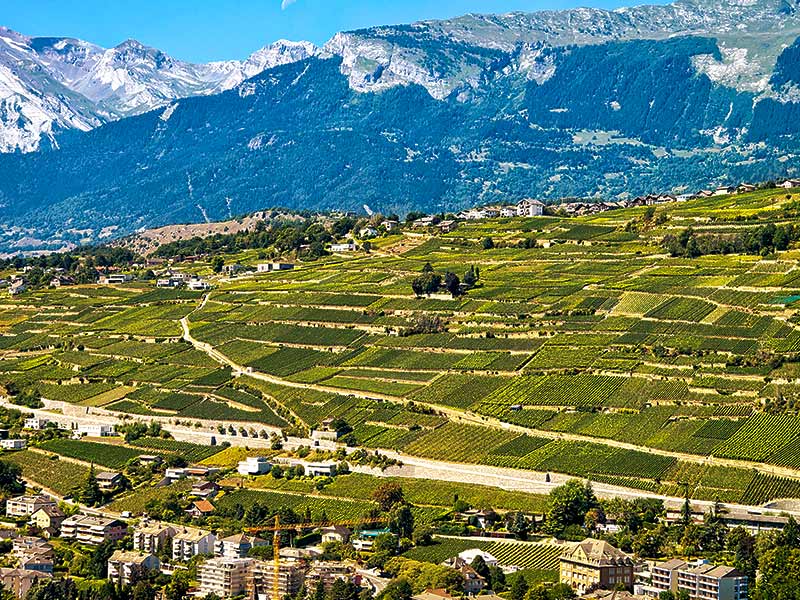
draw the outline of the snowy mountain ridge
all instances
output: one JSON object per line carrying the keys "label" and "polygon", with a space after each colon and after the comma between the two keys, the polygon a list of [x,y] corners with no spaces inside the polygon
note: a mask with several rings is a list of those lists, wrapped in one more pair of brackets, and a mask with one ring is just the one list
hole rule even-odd
{"label": "snowy mountain ridge", "polygon": [[110,121],[147,112],[180,98],[220,93],[267,69],[304,59],[317,54],[317,47],[307,42],[279,41],[264,47],[243,61],[221,61],[196,65],[175,59],[157,49],[146,46],[135,40],[127,40],[110,50],[75,38],[29,37],[0,26],[0,152],[33,151],[41,146],[57,147],[58,132],[73,129],[85,131]]}

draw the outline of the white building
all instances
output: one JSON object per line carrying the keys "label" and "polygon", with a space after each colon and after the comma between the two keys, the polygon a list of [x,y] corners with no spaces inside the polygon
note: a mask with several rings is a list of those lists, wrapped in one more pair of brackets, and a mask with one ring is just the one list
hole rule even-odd
{"label": "white building", "polygon": [[336,463],[330,462],[332,463],[309,463],[304,465],[305,473],[308,476],[314,477],[323,476],[334,476],[336,473]]}
{"label": "white building", "polygon": [[134,528],[133,535],[133,546],[134,550],[145,553],[157,553],[163,548],[171,545],[171,540],[177,531],[174,526],[156,521],[151,521],[145,518]]}
{"label": "white building", "polygon": [[20,294],[27,290],[27,286],[24,280],[20,279],[16,279],[11,282],[9,286],[9,292],[12,296]]}
{"label": "white building", "polygon": [[261,475],[268,474],[271,469],[271,465],[266,457],[248,457],[247,459],[238,463],[237,471],[241,475]]}
{"label": "white building", "polygon": [[352,534],[351,530],[346,527],[338,525],[327,527],[325,527],[320,530],[322,544],[334,542],[347,543],[349,540]]}
{"label": "white building", "polygon": [[14,517],[24,517],[32,515],[40,509],[49,506],[56,506],[56,502],[48,496],[40,495],[35,496],[25,496],[14,498],[8,498],[6,505],[6,515]]}
{"label": "white building", "polygon": [[175,526],[176,530],[172,538],[172,555],[174,561],[187,562],[193,557],[203,554],[213,554],[216,541],[216,535],[209,531],[187,527]]}
{"label": "white building", "polygon": [[74,515],[62,521],[61,530],[61,537],[76,540],[82,543],[98,545],[106,541],[119,541],[127,535],[127,526],[124,522],[114,519],[88,515]]}
{"label": "white building", "polygon": [[38,430],[42,430],[51,422],[46,419],[35,417],[25,419],[24,426],[25,429]]}
{"label": "white building", "polygon": [[348,242],[344,243],[340,243],[332,244],[330,250],[334,253],[338,253],[355,252],[357,248],[356,244],[353,242]]}
{"label": "white building", "polygon": [[183,279],[176,278],[171,276],[170,278],[157,279],[157,288],[177,288],[183,285]]}
{"label": "white building", "polygon": [[434,225],[437,217],[431,216],[426,216],[416,220],[412,223],[412,227],[416,228],[429,227]]}
{"label": "white building", "polygon": [[247,557],[251,549],[255,547],[268,545],[268,542],[256,536],[251,536],[241,533],[217,540],[214,549],[214,554],[227,558],[243,558]]}
{"label": "white building", "polygon": [[27,444],[26,439],[0,439],[0,447],[4,450],[21,450],[26,448]]}
{"label": "white building", "polygon": [[107,437],[116,435],[114,425],[102,424],[96,423],[98,424],[79,424],[77,431],[79,435],[91,437]]}
{"label": "white building", "polygon": [[202,279],[191,279],[188,283],[187,288],[193,291],[207,291],[211,289],[211,285],[206,281]]}
{"label": "white building", "polygon": [[466,550],[458,554],[458,558],[463,559],[466,563],[471,565],[476,557],[481,556],[486,564],[489,566],[498,566],[498,561],[494,556],[487,552],[477,548]]}
{"label": "white building", "polygon": [[160,569],[160,561],[154,554],[143,554],[133,551],[116,550],[108,560],[108,579],[116,583],[124,585],[129,585],[147,575],[148,572]]}
{"label": "white building", "polygon": [[222,272],[228,275],[233,276],[247,269],[245,266],[237,263],[225,265],[222,268]]}
{"label": "white building", "polygon": [[736,193],[736,188],[731,186],[719,186],[714,192],[714,196],[721,196],[728,195]]}
{"label": "white building", "polygon": [[668,561],[654,564],[651,570],[649,583],[638,583],[635,587],[637,593],[653,598],[658,598],[662,592],[670,592],[674,594],[685,592],[691,600],[748,600],[748,578],[732,567],[715,565],[702,561],[687,563],[677,558]]}
{"label": "white building", "polygon": [[113,275],[101,276],[99,279],[99,283],[102,285],[113,285],[122,284],[128,282],[132,280],[132,276],[127,274],[111,274]]}
{"label": "white building", "polygon": [[251,558],[231,558],[219,557],[205,561],[198,566],[199,593],[201,597],[214,594],[222,598],[228,598],[241,595],[246,591],[246,583],[254,562]]}
{"label": "white building", "polygon": [[257,272],[262,273],[279,271],[290,270],[294,269],[294,265],[289,263],[282,263],[276,262],[274,263],[262,263],[257,265]]}
{"label": "white building", "polygon": [[465,220],[479,220],[483,219],[488,218],[487,214],[484,210],[478,209],[471,209],[466,211],[465,211],[458,214],[458,218]]}
{"label": "white building", "polygon": [[517,204],[517,215],[520,216],[531,217],[542,216],[543,214],[544,204],[538,200],[528,199],[524,199]]}

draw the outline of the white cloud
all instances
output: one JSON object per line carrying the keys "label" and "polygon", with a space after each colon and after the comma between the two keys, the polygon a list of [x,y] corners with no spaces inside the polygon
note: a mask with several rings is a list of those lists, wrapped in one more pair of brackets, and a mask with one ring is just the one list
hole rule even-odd
{"label": "white cloud", "polygon": [[282,0],[281,9],[285,10],[290,6],[296,2],[298,0]]}

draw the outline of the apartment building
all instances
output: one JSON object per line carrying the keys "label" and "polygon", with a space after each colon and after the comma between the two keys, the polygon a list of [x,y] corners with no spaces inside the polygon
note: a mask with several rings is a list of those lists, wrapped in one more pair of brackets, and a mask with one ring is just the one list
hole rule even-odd
{"label": "apartment building", "polygon": [[748,578],[732,567],[701,564],[696,566],[678,570],[678,592],[684,591],[688,593],[691,600],[748,600]]}
{"label": "apartment building", "polygon": [[133,546],[134,550],[145,553],[152,553],[156,554],[166,547],[171,546],[171,542],[176,530],[174,526],[156,521],[151,521],[145,518],[134,528],[133,537]]}
{"label": "apartment building", "polygon": [[34,571],[18,568],[14,569],[6,568],[0,568],[0,583],[3,589],[13,594],[18,598],[25,598],[30,590],[37,582],[51,578],[50,574],[38,571]]}
{"label": "apartment building", "polygon": [[148,572],[160,569],[160,560],[154,555],[149,553],[145,554],[134,551],[130,551],[116,550],[108,560],[108,579],[118,584],[125,585],[129,585],[147,575]]}
{"label": "apartment building", "polygon": [[209,531],[192,528],[176,526],[172,539],[172,558],[177,561],[184,562],[188,562],[192,557],[203,554],[212,554],[214,551],[216,540],[215,534]]}
{"label": "apartment building", "polygon": [[72,539],[88,544],[98,545],[106,541],[117,541],[125,537],[127,530],[127,525],[121,521],[109,518],[86,515],[75,515],[64,520],[61,525],[61,537]]}
{"label": "apartment building", "polygon": [[19,568],[30,571],[34,571],[52,574],[54,569],[55,552],[52,546],[44,540],[40,538],[31,536],[24,536],[15,539],[13,542],[13,552]]}
{"label": "apartment building", "polygon": [[658,598],[662,592],[670,591],[674,594],[684,591],[691,600],[746,600],[748,596],[748,578],[731,567],[714,565],[703,561],[688,563],[676,558],[668,561],[654,564],[650,573],[650,582],[637,586],[637,591],[651,598]]}
{"label": "apartment building", "polygon": [[258,546],[268,545],[268,542],[260,538],[242,533],[220,539],[216,541],[214,552],[216,555],[228,558],[243,558],[247,557],[251,548]]}
{"label": "apartment building", "polygon": [[16,498],[8,498],[6,506],[6,515],[12,517],[28,517],[32,515],[40,509],[48,506],[51,507],[57,506],[55,500],[47,496],[40,495],[34,496],[24,496]]}
{"label": "apartment building", "polygon": [[235,558],[217,557],[201,563],[198,567],[199,592],[201,596],[215,594],[222,598],[228,598],[245,593],[248,579],[254,560],[247,558]]}
{"label": "apartment building", "polygon": [[353,567],[340,562],[316,561],[305,577],[305,581],[306,589],[313,593],[319,583],[322,582],[325,590],[329,592],[334,582],[340,579],[349,580],[354,578],[355,572]]}
{"label": "apartment building", "polygon": [[[248,597],[257,599],[273,597],[275,575],[273,562],[254,561],[247,576],[246,592]],[[303,585],[305,577],[305,571],[299,563],[288,562],[280,564],[277,583],[278,594],[282,598],[289,596],[295,596]]]}
{"label": "apartment building", "polygon": [[672,559],[665,562],[655,564],[651,570],[652,586],[655,597],[659,595],[661,591],[669,591],[673,593],[677,592],[678,588],[678,570],[688,566],[685,562],[679,559]]}
{"label": "apartment building", "polygon": [[593,589],[600,588],[609,589],[621,585],[628,588],[632,587],[634,575],[634,564],[632,559],[622,551],[604,541],[588,538],[582,542],[569,545],[562,553],[560,560],[560,582],[568,585],[580,594],[585,594]]}

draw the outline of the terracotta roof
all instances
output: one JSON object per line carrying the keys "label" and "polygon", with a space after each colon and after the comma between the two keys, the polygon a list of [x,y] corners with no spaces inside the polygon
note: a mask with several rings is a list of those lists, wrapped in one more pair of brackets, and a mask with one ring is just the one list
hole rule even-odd
{"label": "terracotta roof", "polygon": [[444,589],[426,589],[425,591],[419,594],[412,596],[413,600],[448,600],[454,597]]}
{"label": "terracotta roof", "polygon": [[201,500],[193,502],[193,507],[199,511],[203,513],[210,513],[214,512],[215,508],[212,503],[206,500]]}

